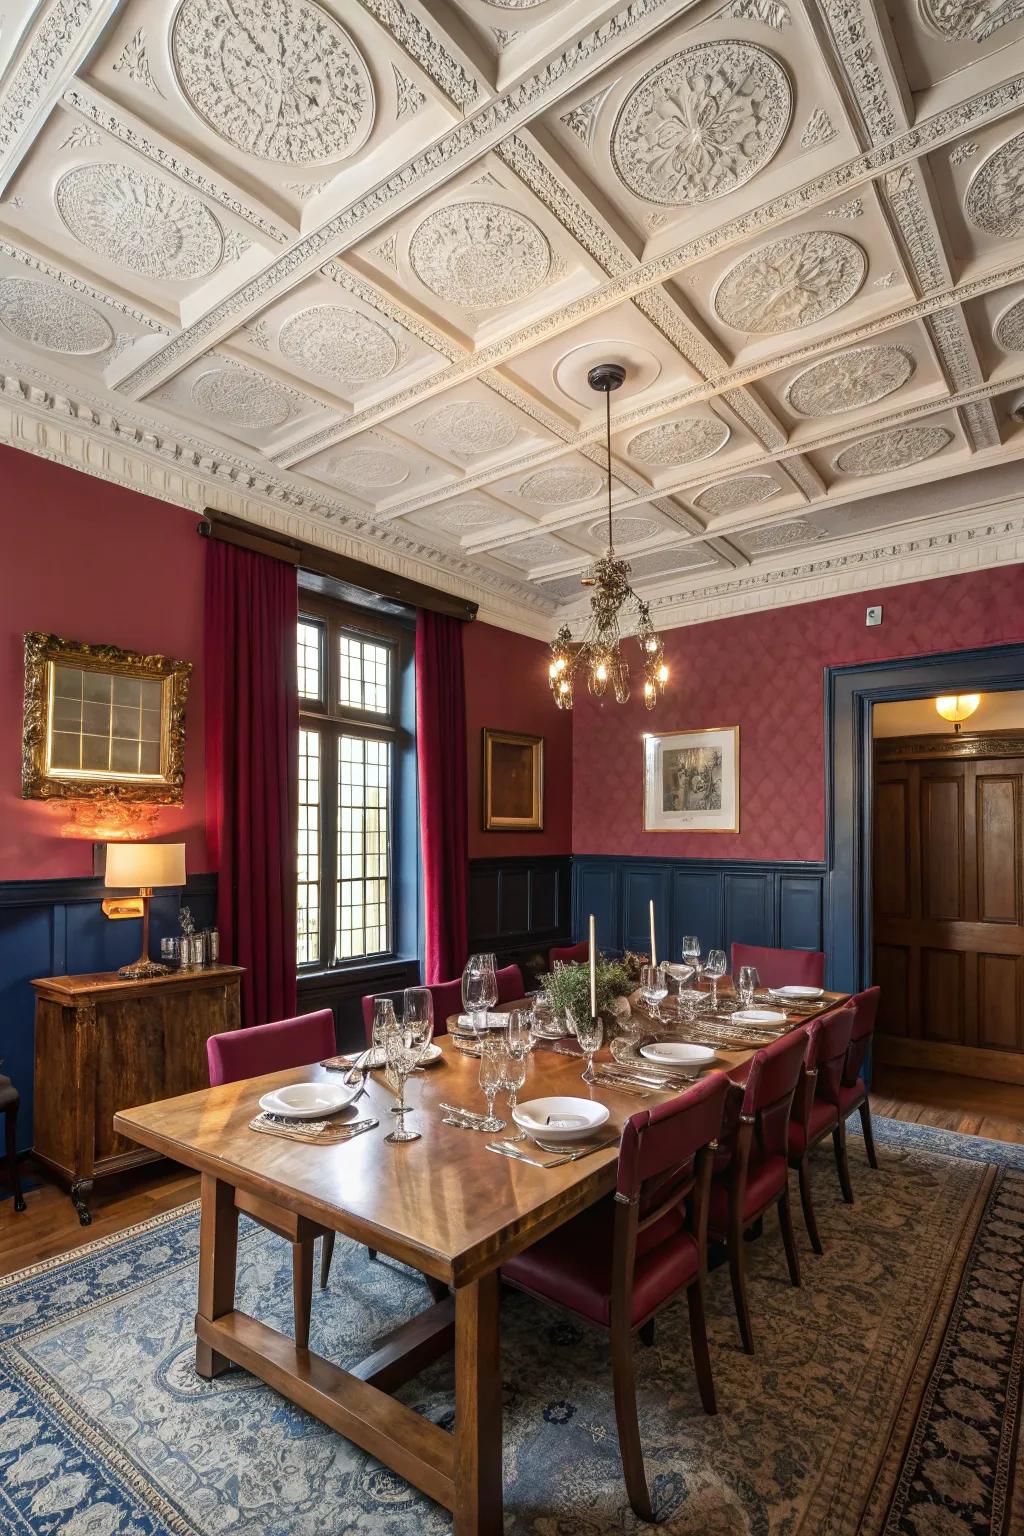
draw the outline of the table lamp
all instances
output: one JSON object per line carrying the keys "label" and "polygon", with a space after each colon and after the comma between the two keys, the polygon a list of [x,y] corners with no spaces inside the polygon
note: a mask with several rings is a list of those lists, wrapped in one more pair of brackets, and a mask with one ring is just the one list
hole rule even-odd
{"label": "table lamp", "polygon": [[184,844],[137,843],[116,842],[107,844],[105,886],[111,889],[135,888],[142,902],[142,951],[138,961],[120,968],[117,974],[125,979],[143,979],[165,974],[169,968],[149,958],[149,940],[150,901],[155,887],[182,887],[186,880]]}

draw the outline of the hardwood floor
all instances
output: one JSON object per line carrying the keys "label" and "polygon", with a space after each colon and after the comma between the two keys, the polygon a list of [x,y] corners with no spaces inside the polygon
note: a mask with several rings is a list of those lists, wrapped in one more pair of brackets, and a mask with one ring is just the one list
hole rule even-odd
{"label": "hardwood floor", "polygon": [[[27,1212],[15,1215],[12,1200],[0,1200],[0,1276],[111,1234],[198,1197],[199,1177],[170,1163],[147,1167],[98,1184],[92,1198],[93,1225],[82,1228],[66,1192],[28,1166],[25,1173],[39,1184],[26,1192]],[[1024,1085],[998,1083],[946,1074],[879,1065],[872,1089],[872,1108],[877,1114],[961,1133],[1024,1144]]]}

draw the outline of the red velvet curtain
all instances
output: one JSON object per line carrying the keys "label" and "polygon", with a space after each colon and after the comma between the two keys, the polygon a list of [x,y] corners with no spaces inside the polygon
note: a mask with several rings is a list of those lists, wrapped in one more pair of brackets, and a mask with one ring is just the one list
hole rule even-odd
{"label": "red velvet curtain", "polygon": [[416,636],[417,754],[421,842],[425,897],[425,982],[432,985],[460,976],[467,959],[468,826],[465,702],[461,621],[422,610],[418,612]]}
{"label": "red velvet curtain", "polygon": [[211,539],[207,547],[205,596],[207,833],[210,854],[218,873],[218,919],[222,959],[246,967],[241,982],[243,1023],[252,1025],[294,1016],[296,1009],[297,672],[296,663],[297,569],[283,562]]}

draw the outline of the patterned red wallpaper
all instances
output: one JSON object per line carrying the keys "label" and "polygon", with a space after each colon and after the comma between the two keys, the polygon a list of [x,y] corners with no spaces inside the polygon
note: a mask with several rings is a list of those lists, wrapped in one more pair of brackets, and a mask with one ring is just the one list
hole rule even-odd
{"label": "patterned red wallpaper", "polygon": [[[667,633],[667,657],[673,673],[669,691],[650,714],[637,696],[624,706],[593,701],[583,690],[573,711],[573,852],[686,857],[817,860],[824,856],[823,674],[824,667],[1024,640],[1024,566],[1015,565],[989,571],[938,579],[677,629]],[[642,738],[643,732],[740,725],[740,833],[645,833],[642,829]],[[874,602],[884,605],[884,622],[880,628],[865,628],[865,608]]]}

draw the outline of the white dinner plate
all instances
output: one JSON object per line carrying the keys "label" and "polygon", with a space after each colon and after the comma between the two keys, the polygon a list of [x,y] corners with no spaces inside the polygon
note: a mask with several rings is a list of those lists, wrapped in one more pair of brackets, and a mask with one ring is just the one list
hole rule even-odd
{"label": "white dinner plate", "polygon": [[259,1101],[260,1108],[271,1114],[298,1119],[312,1119],[325,1118],[347,1107],[359,1093],[362,1085],[360,1081],[354,1084],[338,1081],[303,1082],[285,1086],[263,1095]]}
{"label": "white dinner plate", "polygon": [[786,1022],[787,1015],[782,1011],[764,1008],[752,1007],[735,1011],[731,1016],[731,1022],[766,1025]]}
{"label": "white dinner plate", "polygon": [[769,989],[771,995],[777,998],[799,1000],[818,1000],[824,995],[824,988],[799,985],[792,985]]}
{"label": "white dinner plate", "polygon": [[552,1096],[533,1100],[517,1106],[512,1115],[516,1124],[540,1143],[549,1140],[560,1142],[586,1139],[607,1122],[610,1116],[607,1106],[588,1099],[565,1096]]}
{"label": "white dinner plate", "polygon": [[642,1046],[640,1052],[642,1056],[655,1063],[668,1066],[701,1064],[714,1059],[715,1051],[710,1047],[682,1042],[664,1041]]}

